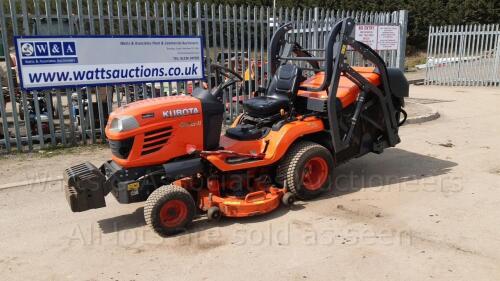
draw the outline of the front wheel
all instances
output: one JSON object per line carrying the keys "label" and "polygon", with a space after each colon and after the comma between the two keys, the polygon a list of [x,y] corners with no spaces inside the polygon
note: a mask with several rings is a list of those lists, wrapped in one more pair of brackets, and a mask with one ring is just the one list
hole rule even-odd
{"label": "front wheel", "polygon": [[334,183],[331,181],[334,163],[331,152],[326,148],[314,142],[303,141],[296,144],[289,150],[278,166],[277,171],[277,182],[283,185],[286,181],[287,189],[301,199],[312,199],[317,197],[322,193],[329,189],[330,185]]}
{"label": "front wheel", "polygon": [[152,192],[146,201],[146,204],[144,210],[144,215],[146,223],[149,226],[157,233],[163,236],[169,236],[184,231],[191,222],[195,214],[196,208],[194,200],[188,191],[181,187],[174,185],[167,185],[158,188]]}

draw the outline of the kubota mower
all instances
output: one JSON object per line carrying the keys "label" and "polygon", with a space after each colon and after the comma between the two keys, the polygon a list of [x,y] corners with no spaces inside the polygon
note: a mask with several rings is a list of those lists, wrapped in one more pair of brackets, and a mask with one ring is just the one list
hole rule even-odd
{"label": "kubota mower", "polygon": [[[223,217],[247,217],[266,213],[275,209],[281,204],[292,204],[295,198],[305,200],[314,198],[333,187],[332,173],[336,166],[350,159],[372,152],[378,153],[399,143],[398,128],[404,121],[406,114],[402,108],[409,89],[408,84],[401,70],[388,68],[378,54],[365,44],[354,40],[352,34],[355,21],[346,19],[335,24],[326,39],[324,49],[306,50],[296,43],[285,40],[292,24],[281,26],[273,36],[268,49],[270,76],[266,89],[261,89],[262,95],[243,101],[244,111],[221,136],[224,108],[221,101],[223,92],[230,86],[242,80],[236,72],[221,66],[213,66],[213,70],[224,78],[222,83],[210,90],[196,88],[192,94],[148,99],[134,102],[119,108],[110,115],[106,131],[113,157],[98,168],[87,162],[65,170],[66,196],[73,212],[79,212],[106,206],[105,197],[110,191],[120,203],[146,201],[144,213],[146,223],[159,234],[170,235],[186,229],[196,213],[207,213],[209,220]],[[348,46],[374,67],[351,67],[346,61],[345,57]]]}

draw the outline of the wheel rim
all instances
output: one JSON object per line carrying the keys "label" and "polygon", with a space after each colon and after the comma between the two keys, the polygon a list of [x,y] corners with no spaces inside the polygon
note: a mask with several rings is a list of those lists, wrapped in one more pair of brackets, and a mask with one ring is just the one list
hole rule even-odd
{"label": "wheel rim", "polygon": [[305,188],[309,190],[313,191],[317,190],[321,188],[325,182],[328,176],[328,165],[325,159],[318,157],[313,157],[307,161],[304,167],[304,170],[302,174],[302,182]]}
{"label": "wheel rim", "polygon": [[175,227],[181,224],[186,218],[188,213],[188,209],[186,205],[183,201],[179,200],[172,200],[163,204],[160,210],[160,220],[162,224],[166,227]]}

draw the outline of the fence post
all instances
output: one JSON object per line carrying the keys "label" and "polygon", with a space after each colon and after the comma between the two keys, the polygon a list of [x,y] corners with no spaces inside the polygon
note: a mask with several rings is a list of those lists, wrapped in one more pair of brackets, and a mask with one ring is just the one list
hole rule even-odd
{"label": "fence post", "polygon": [[[14,80],[12,67],[10,59],[9,47],[8,40],[8,35],[9,31],[6,18],[6,14],[4,10],[3,1],[0,5],[0,39],[4,49],[5,55],[5,63],[7,78],[7,84],[9,91],[9,96],[11,101],[12,111],[12,116],[14,125],[17,151],[21,151],[22,148],[21,139],[17,109],[15,99]],[[7,134],[4,135],[6,148],[9,153],[11,148],[10,143],[10,135],[7,129]],[[10,13],[15,16],[11,19],[12,24],[15,24],[16,20],[15,15],[16,15],[15,10]],[[4,116],[8,115],[6,111],[7,107],[4,102],[1,106],[5,105],[5,114],[2,115]],[[3,126],[7,125],[8,129],[8,124],[6,121]],[[13,32],[13,26],[10,32]],[[12,9],[12,6],[9,7]]]}
{"label": "fence post", "polygon": [[431,26],[429,26],[428,36],[428,40],[426,56],[425,69],[425,74],[424,85],[429,85],[430,83],[429,84],[430,78],[429,80],[430,62],[430,51],[432,47],[433,40],[432,39],[432,31],[433,27]]}
{"label": "fence post", "polygon": [[498,83],[500,83],[500,77],[498,77],[498,75],[500,75],[499,71],[500,63],[500,36],[498,36],[495,52],[495,57],[494,66],[493,77],[497,76],[497,77],[493,82],[495,86]]}
{"label": "fence post", "polygon": [[[319,15],[319,7],[315,7],[314,10],[314,30],[313,32],[314,36],[312,48],[315,49],[319,48],[318,47],[319,37]],[[312,27],[313,26],[309,27],[312,28]]]}
{"label": "fence post", "polygon": [[408,20],[408,11],[406,10],[400,10],[398,19],[400,27],[400,36],[399,45],[397,53],[397,59],[396,66],[403,71],[405,70],[405,63],[406,41],[407,30]]}
{"label": "fence post", "polygon": [[458,62],[457,77],[456,82],[454,85],[454,86],[463,84],[461,82],[461,78],[462,58],[464,56],[464,52],[465,38],[463,30],[466,28],[462,29],[462,26],[460,26],[460,36],[459,55]]}

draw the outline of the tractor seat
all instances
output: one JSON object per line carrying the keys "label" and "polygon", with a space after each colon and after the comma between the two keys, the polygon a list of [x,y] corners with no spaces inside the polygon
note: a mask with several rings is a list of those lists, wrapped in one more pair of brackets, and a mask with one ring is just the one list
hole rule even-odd
{"label": "tractor seat", "polygon": [[263,137],[269,132],[269,128],[258,128],[255,126],[248,124],[240,124],[235,127],[229,128],[226,130],[225,135],[230,138],[243,141],[259,139]]}
{"label": "tractor seat", "polygon": [[247,100],[243,102],[243,107],[247,114],[253,117],[265,117],[274,115],[280,112],[281,108],[287,110],[289,107],[289,99],[285,97],[281,98],[277,98],[268,96],[259,96],[254,98]]}
{"label": "tractor seat", "polygon": [[286,64],[280,66],[277,70],[275,75],[272,79],[269,87],[265,96],[261,96],[250,99],[243,102],[243,107],[245,111],[250,117],[263,118],[278,114],[279,114],[281,109],[288,110],[292,98],[297,92],[300,74],[300,70],[294,65]]}

